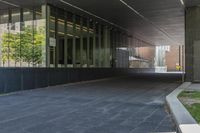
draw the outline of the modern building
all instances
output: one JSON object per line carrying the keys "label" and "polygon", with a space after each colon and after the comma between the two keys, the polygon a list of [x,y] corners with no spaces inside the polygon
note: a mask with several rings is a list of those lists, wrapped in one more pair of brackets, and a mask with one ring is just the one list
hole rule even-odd
{"label": "modern building", "polygon": [[167,71],[169,72],[182,71],[183,68],[184,70],[184,65],[185,67],[183,60],[184,62],[184,57],[183,53],[185,52],[181,51],[185,49],[180,46],[171,46],[169,50],[169,51],[166,52],[166,59]]}
{"label": "modern building", "polygon": [[[119,0],[100,1],[94,0],[85,1],[71,0],[42,0],[38,1],[32,0],[0,0],[0,53],[0,92],[8,92],[17,90],[30,89],[53,85],[107,77],[115,75],[124,74],[130,72],[155,72],[154,62],[156,53],[155,46],[162,45],[179,45],[177,46],[185,45],[186,65],[186,76],[185,80],[190,81],[200,81],[199,68],[199,33],[200,29],[199,22],[200,15],[199,1],[181,0],[166,0],[162,1],[156,0],[150,3],[145,0],[141,1]],[[144,64],[145,67],[138,68],[134,67],[129,69],[130,63],[130,59],[139,58],[139,62]],[[149,55],[147,49],[150,49],[150,52],[155,51],[154,54]],[[139,49],[142,53],[137,52]]]}

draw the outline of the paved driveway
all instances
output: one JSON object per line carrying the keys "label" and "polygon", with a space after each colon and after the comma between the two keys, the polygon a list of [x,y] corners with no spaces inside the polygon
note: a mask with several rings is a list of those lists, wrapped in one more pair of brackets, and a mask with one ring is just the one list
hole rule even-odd
{"label": "paved driveway", "polygon": [[0,97],[0,133],[135,133],[162,132],[173,131],[175,130],[170,116],[166,112],[164,106],[164,100],[166,95],[178,86],[178,82],[171,82],[152,80],[136,79],[132,77],[128,77],[126,78],[122,78],[81,84],[52,87],[43,89],[39,89],[31,91],[27,91]]}

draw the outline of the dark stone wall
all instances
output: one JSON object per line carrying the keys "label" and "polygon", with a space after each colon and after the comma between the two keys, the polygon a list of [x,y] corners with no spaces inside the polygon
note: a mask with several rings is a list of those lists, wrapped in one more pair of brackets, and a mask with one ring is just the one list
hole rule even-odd
{"label": "dark stone wall", "polygon": [[186,20],[185,29],[186,27],[185,36],[185,65],[186,77],[186,81],[194,81],[194,74],[198,72],[195,72],[194,69],[194,57],[197,55],[194,55],[194,42],[196,41],[200,41],[200,7],[196,6],[194,7],[188,7],[185,12],[185,22]]}
{"label": "dark stone wall", "polygon": [[111,77],[120,76],[121,76],[132,73],[152,73],[156,71],[153,69],[132,69],[104,68],[0,68],[0,93],[7,93],[15,91],[26,90],[44,87],[70,83],[85,81],[98,79]]}

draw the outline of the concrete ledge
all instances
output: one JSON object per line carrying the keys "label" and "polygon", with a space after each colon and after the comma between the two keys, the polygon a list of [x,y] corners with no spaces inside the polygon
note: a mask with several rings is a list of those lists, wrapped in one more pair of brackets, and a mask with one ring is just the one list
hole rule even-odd
{"label": "concrete ledge", "polygon": [[188,87],[192,84],[190,82],[186,82],[179,86],[179,87],[166,97],[166,101],[171,113],[172,113],[174,119],[177,126],[178,132],[183,133],[200,133],[200,127],[191,115],[184,106],[178,99],[177,96]]}

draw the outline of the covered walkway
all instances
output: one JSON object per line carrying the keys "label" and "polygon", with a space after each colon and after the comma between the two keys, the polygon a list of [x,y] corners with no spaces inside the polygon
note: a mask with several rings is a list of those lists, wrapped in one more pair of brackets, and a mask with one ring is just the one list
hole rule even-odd
{"label": "covered walkway", "polygon": [[20,92],[13,94],[2,96],[0,96],[0,129],[1,133],[136,133],[159,132],[164,132],[175,131],[170,115],[166,111],[164,106],[165,96],[178,86],[181,83],[174,78],[167,77],[157,75],[155,76],[146,76],[146,78],[126,77],[78,84],[72,85],[65,85],[40,89],[29,91]]}

